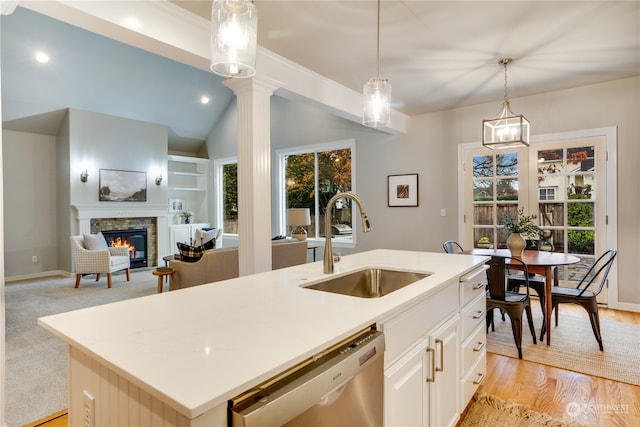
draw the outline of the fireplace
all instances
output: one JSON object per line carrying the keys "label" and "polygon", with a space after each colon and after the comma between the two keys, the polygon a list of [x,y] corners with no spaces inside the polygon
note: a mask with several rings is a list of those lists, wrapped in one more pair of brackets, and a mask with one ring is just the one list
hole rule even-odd
{"label": "fireplace", "polygon": [[101,230],[109,246],[125,246],[129,248],[130,261],[132,269],[137,268],[145,267],[148,265],[147,258],[147,229],[128,229],[124,230]]}

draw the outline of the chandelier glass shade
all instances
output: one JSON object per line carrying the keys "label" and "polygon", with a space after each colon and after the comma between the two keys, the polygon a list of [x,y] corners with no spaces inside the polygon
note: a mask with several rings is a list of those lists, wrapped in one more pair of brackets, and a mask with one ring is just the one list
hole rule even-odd
{"label": "chandelier glass shade", "polygon": [[382,127],[389,126],[390,122],[391,108],[390,109],[391,99],[391,85],[387,79],[379,77],[380,24],[380,0],[378,0],[377,9],[377,35],[376,64],[377,70],[376,77],[372,78],[364,85],[363,94],[363,125],[371,127]]}
{"label": "chandelier glass shade", "polygon": [[483,120],[483,133],[482,142],[483,146],[492,149],[501,149],[521,147],[528,147],[530,135],[530,122],[522,115],[515,115],[511,110],[507,90],[507,66],[512,60],[509,58],[504,58],[498,62],[504,66],[505,74],[505,92],[503,106],[497,118],[487,120]]}
{"label": "chandelier glass shade", "polygon": [[257,40],[257,10],[251,0],[214,0],[212,5],[211,30],[211,70],[215,73],[227,77],[251,77],[256,74],[255,63]]}

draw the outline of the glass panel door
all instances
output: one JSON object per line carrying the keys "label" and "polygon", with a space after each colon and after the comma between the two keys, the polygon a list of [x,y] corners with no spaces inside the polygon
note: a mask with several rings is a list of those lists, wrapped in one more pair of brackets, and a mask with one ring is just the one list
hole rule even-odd
{"label": "glass panel door", "polygon": [[529,161],[537,165],[537,179],[532,183],[531,194],[537,196],[538,214],[543,232],[539,249],[571,254],[581,258],[581,263],[560,269],[560,280],[574,281],[582,277],[594,260],[596,256],[606,250],[604,237],[606,217],[604,194],[600,189],[606,188],[606,159],[605,142],[603,138],[592,138],[541,144],[535,145],[535,154]]}

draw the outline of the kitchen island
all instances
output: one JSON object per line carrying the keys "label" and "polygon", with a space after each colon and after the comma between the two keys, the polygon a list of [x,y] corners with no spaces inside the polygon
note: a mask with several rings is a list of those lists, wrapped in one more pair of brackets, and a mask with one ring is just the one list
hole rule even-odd
{"label": "kitchen island", "polygon": [[458,290],[460,278],[476,271],[486,262],[486,257],[388,250],[376,250],[343,257],[335,266],[335,276],[367,267],[375,267],[429,273],[427,277],[381,298],[359,298],[308,289],[303,287],[325,279],[321,261],[191,288],[39,318],[40,325],[69,344],[69,409],[71,426],[84,424],[87,412],[96,425],[226,425],[227,400],[310,357],[372,324],[384,325],[387,320],[397,318],[417,305],[446,288],[454,290],[454,305],[458,313],[461,305]]}

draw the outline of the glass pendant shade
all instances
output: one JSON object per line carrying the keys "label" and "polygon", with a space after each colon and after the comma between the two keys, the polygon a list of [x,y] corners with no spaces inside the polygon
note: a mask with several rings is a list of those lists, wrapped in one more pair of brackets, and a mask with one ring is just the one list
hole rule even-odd
{"label": "glass pendant shade", "polygon": [[363,114],[363,125],[371,127],[382,127],[389,126],[390,122],[391,105],[391,86],[387,79],[376,77],[371,79],[364,85],[363,94],[364,103]]}
{"label": "glass pendant shade", "polygon": [[255,61],[257,41],[257,9],[250,0],[214,0],[212,5],[211,34],[211,70],[215,73],[227,77],[250,77],[255,75]]}
{"label": "glass pendant shade", "polygon": [[483,120],[483,146],[492,149],[502,149],[518,147],[525,147],[529,146],[530,129],[530,122],[522,115],[516,115],[510,111],[509,101],[504,100],[503,107],[498,118],[487,120]]}

